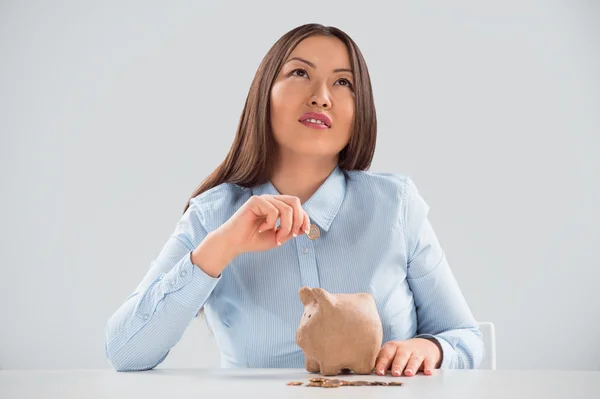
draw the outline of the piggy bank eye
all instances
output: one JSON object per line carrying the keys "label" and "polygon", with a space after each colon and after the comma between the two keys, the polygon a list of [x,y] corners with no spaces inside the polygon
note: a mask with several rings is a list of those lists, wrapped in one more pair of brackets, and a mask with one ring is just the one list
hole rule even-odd
{"label": "piggy bank eye", "polygon": [[311,314],[309,314],[308,317],[309,319],[311,316]]}

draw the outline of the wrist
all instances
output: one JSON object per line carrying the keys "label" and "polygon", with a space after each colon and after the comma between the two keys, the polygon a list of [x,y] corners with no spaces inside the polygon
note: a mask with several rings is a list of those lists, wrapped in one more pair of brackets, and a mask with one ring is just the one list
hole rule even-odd
{"label": "wrist", "polygon": [[193,264],[201,269],[207,274],[214,278],[218,277],[221,273],[228,265],[232,261],[236,258],[238,254],[234,252],[232,247],[228,243],[226,237],[218,231],[214,231],[209,233],[201,243],[191,253],[191,260]]}
{"label": "wrist", "polygon": [[435,345],[438,351],[438,357],[435,366],[436,369],[440,368],[443,360],[443,349],[440,343],[437,338],[433,337],[419,337],[426,340],[430,342]]}
{"label": "wrist", "polygon": [[238,253],[236,247],[232,245],[225,231],[219,228],[209,233],[206,238],[219,252],[222,256],[223,259],[230,261],[236,258],[241,253]]}

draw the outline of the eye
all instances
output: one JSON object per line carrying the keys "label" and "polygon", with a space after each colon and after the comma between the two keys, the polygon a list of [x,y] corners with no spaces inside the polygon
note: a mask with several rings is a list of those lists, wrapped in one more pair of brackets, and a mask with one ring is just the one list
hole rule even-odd
{"label": "eye", "polygon": [[351,89],[353,89],[353,85],[352,84],[348,79],[342,78],[335,83],[339,82],[340,84],[340,85],[348,87]]}
{"label": "eye", "polygon": [[308,77],[307,71],[306,70],[302,68],[300,68],[293,70],[290,74],[291,76]]}

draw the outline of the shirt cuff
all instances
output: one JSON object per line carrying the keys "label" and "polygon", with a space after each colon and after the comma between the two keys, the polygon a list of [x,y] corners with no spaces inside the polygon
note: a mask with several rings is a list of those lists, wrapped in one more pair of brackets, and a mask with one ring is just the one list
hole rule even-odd
{"label": "shirt cuff", "polygon": [[454,355],[454,349],[447,341],[440,337],[430,334],[420,334],[414,337],[417,338],[423,338],[428,339],[434,341],[438,346],[441,350],[441,360],[440,369],[449,369],[452,362],[452,358]]}
{"label": "shirt cuff", "polygon": [[164,293],[169,295],[179,303],[186,307],[198,310],[202,307],[210,295],[221,278],[221,275],[214,277],[208,275],[199,267],[193,264],[191,260],[191,251],[182,258],[182,260],[165,275],[161,282],[164,288]]}

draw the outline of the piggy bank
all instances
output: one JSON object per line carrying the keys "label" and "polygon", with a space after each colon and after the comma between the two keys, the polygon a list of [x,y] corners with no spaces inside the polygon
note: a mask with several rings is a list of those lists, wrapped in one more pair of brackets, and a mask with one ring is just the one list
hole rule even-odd
{"label": "piggy bank", "polygon": [[383,334],[382,324],[373,297],[367,293],[343,294],[332,294],[321,288],[314,288],[302,287],[299,291],[299,297],[304,306],[304,312],[301,318],[296,334],[296,342],[303,352],[306,360],[305,365],[307,371],[328,376],[332,376],[351,371],[357,374],[372,374],[382,344]]}

